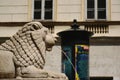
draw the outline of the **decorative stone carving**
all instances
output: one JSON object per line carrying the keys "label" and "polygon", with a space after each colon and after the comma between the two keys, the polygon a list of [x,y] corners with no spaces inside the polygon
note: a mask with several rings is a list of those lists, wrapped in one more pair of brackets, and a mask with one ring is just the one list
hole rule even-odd
{"label": "decorative stone carving", "polygon": [[[0,77],[2,78],[5,77],[11,78],[9,77],[14,77],[14,74],[16,74],[15,77],[19,78],[23,77],[24,78],[57,78],[61,78],[63,80],[67,80],[67,78],[64,74],[60,73],[54,73],[49,71],[45,71],[44,69],[45,61],[45,56],[46,50],[49,51],[53,50],[52,49],[52,47],[55,43],[55,39],[56,40],[49,31],[48,28],[44,27],[41,23],[37,22],[32,22],[25,24],[23,28],[21,29],[14,35],[8,40],[4,43],[0,45],[0,56],[1,57],[1,55],[4,55],[4,59],[6,56],[10,56],[9,57],[7,60],[5,59],[4,60],[5,65],[0,63]],[[7,71],[5,72],[4,70],[2,73],[1,68],[2,70],[1,66],[2,64],[2,67],[7,68],[6,64],[7,65],[10,67],[8,71],[8,73],[11,73],[11,75],[6,76],[2,76],[1,74],[4,74],[4,71],[7,75]],[[15,70],[13,64],[13,62],[15,65]],[[0,58],[0,61],[2,61],[1,58]]]}

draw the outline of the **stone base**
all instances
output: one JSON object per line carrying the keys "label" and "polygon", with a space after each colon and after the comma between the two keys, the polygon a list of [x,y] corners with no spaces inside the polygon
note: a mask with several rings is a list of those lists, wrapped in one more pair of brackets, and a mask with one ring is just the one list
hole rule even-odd
{"label": "stone base", "polygon": [[1,80],[66,80],[68,79],[63,79],[53,78],[55,79],[51,78],[28,78],[18,79],[12,78],[14,79],[0,79]]}

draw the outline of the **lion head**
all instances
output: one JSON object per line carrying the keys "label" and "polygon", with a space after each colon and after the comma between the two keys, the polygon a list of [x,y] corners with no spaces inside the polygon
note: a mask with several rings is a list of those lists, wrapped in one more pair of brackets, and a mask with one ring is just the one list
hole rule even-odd
{"label": "lion head", "polygon": [[41,42],[44,41],[45,43],[46,49],[47,51],[51,51],[52,50],[52,46],[55,44],[56,38],[52,35],[48,29],[49,28],[44,27],[40,22],[32,22],[25,24],[23,28],[18,31],[17,34],[20,34],[31,33],[31,34],[34,40],[35,39],[36,41],[36,38],[41,38]]}

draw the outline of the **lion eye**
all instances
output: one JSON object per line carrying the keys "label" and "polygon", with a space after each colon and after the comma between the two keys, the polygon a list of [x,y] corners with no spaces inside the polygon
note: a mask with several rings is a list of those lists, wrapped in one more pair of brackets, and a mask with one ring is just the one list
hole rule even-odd
{"label": "lion eye", "polygon": [[45,30],[45,32],[44,30],[45,34],[49,34],[49,30]]}
{"label": "lion eye", "polygon": [[44,31],[45,34],[47,34],[47,31]]}

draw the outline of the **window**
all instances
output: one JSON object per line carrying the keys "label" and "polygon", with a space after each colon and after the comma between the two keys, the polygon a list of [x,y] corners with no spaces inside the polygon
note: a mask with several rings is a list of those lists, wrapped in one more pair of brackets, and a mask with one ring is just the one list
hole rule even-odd
{"label": "window", "polygon": [[87,15],[87,20],[91,19],[94,20],[106,20],[106,0],[87,0],[87,12],[86,17]]}
{"label": "window", "polygon": [[53,0],[34,0],[34,9],[33,16],[34,14],[33,18],[35,19],[48,20],[52,20],[53,14]]}

